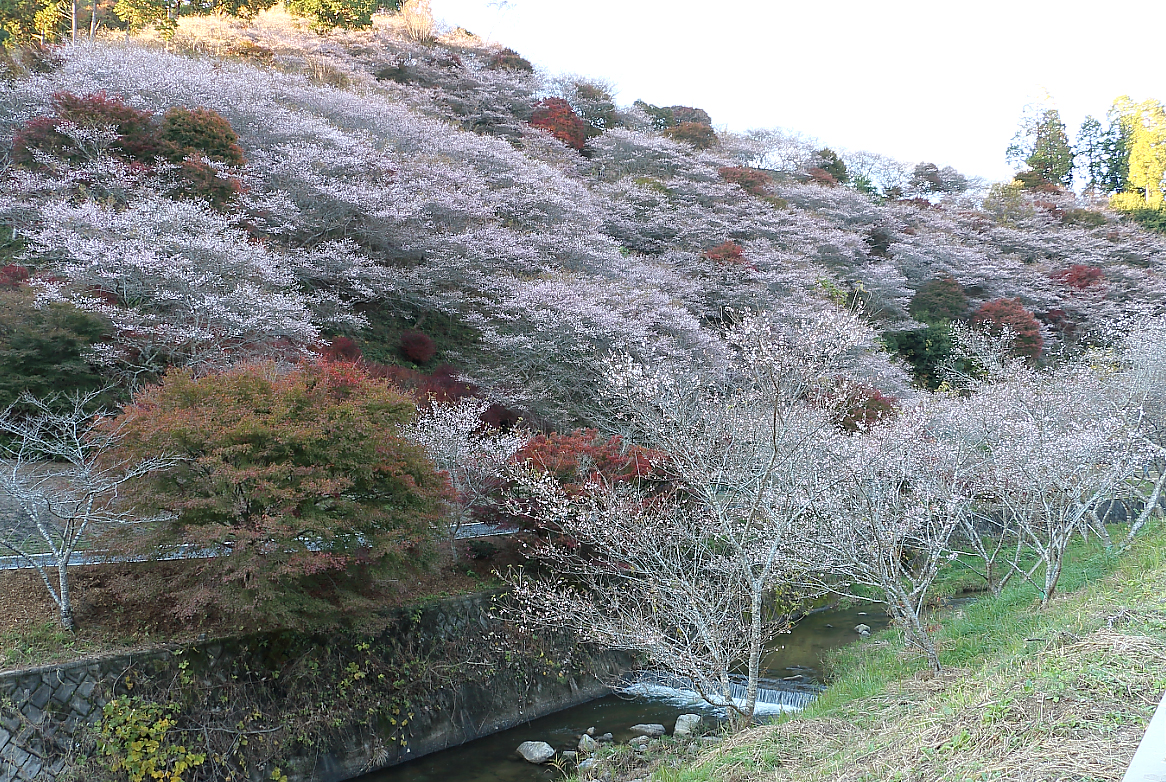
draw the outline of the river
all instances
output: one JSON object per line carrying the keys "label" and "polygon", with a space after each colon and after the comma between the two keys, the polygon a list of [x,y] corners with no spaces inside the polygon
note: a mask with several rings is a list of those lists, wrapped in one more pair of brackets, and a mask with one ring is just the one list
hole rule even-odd
{"label": "river", "polygon": [[[562,777],[553,767],[533,765],[522,760],[515,752],[517,746],[526,740],[546,741],[558,750],[574,749],[580,734],[594,726],[599,734],[611,732],[616,741],[626,741],[634,736],[629,727],[637,723],[663,723],[670,729],[679,714],[702,711],[698,704],[687,702],[681,694],[674,691],[648,697],[629,698],[612,695],[532,721],[514,728],[381,771],[360,777],[358,782],[546,782]],[[874,632],[888,625],[888,619],[880,608],[853,607],[818,612],[802,617],[791,631],[777,638],[764,659],[762,675],[767,678],[800,680],[809,683],[821,683],[823,655],[827,650],[860,640],[853,627],[866,623]]]}

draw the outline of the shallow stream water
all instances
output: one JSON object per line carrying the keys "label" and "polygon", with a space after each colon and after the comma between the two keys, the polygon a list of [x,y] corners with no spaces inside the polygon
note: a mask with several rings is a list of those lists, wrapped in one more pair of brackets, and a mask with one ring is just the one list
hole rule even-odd
{"label": "shallow stream water", "polygon": [[[714,714],[674,692],[669,695],[630,698],[612,695],[526,723],[517,727],[362,777],[358,782],[549,782],[562,776],[553,767],[533,765],[522,760],[515,751],[518,745],[526,740],[546,741],[558,750],[574,749],[580,734],[594,726],[599,735],[610,731],[617,742],[630,740],[633,736],[629,726],[639,723],[661,723],[671,728],[679,714],[705,711],[710,717]],[[801,618],[790,633],[777,637],[763,661],[762,677],[814,683],[821,682],[823,656],[826,651],[862,639],[853,628],[860,623],[868,625],[874,632],[888,625],[888,619],[879,608],[854,607],[817,612]]]}

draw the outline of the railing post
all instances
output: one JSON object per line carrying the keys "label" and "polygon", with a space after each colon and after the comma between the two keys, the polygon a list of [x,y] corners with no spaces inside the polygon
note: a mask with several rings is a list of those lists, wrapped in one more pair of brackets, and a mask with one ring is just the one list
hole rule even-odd
{"label": "railing post", "polygon": [[1164,695],[1155,712],[1124,776],[1122,782],[1155,782],[1166,779],[1166,695]]}

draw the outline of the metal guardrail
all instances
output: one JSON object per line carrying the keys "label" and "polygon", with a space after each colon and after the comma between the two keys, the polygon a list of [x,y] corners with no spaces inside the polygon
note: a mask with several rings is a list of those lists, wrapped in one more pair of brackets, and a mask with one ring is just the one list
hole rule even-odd
{"label": "metal guardrail", "polygon": [[1160,782],[1166,779],[1166,695],[1164,695],[1155,712],[1124,776],[1122,782]]}
{"label": "metal guardrail", "polygon": [[[454,536],[458,540],[469,540],[517,533],[515,528],[479,522],[463,525]],[[70,561],[70,567],[92,564],[101,564],[113,562],[123,562],[146,561],[151,558],[144,556],[116,556],[107,551],[75,552]],[[14,555],[0,556],[0,571],[9,570],[32,569],[29,559],[46,568],[56,568],[56,559],[51,553],[31,554],[28,558]],[[200,549],[190,546],[182,546],[177,550],[164,554],[159,558],[164,560],[208,558],[216,555],[211,549]]]}

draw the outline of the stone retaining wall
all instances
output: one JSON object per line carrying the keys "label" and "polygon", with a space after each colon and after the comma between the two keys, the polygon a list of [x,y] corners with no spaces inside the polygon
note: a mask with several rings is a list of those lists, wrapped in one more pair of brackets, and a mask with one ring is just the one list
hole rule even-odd
{"label": "stone retaining wall", "polygon": [[[181,664],[197,671],[201,681],[223,680],[239,655],[255,655],[255,645],[235,639],[80,660],[64,664],[0,673],[0,782],[55,782],[69,778],[94,750],[85,728],[96,723],[106,702],[124,693],[147,691],[146,683],[171,681]],[[586,674],[579,670],[560,677],[535,677],[493,672],[488,680],[447,682],[418,705],[403,747],[399,730],[393,737],[368,733],[285,760],[281,767],[292,782],[337,782],[484,736],[601,696],[608,691],[603,683],[630,667],[630,659],[617,653],[575,652],[586,663]],[[489,612],[491,593],[447,599],[409,613],[411,632],[430,641],[476,634],[484,638],[496,621]],[[269,779],[270,768],[255,768],[251,775],[255,782]],[[281,721],[279,714],[264,714],[273,721]]]}

